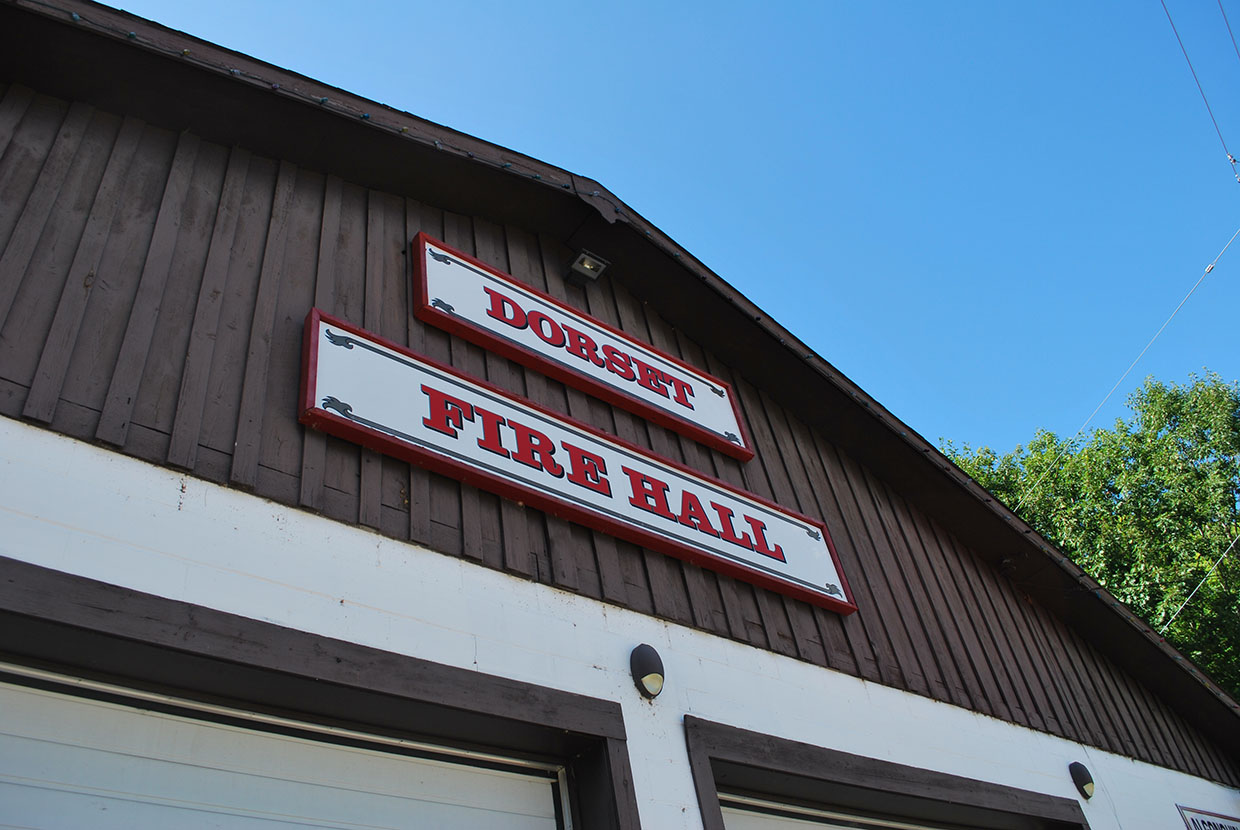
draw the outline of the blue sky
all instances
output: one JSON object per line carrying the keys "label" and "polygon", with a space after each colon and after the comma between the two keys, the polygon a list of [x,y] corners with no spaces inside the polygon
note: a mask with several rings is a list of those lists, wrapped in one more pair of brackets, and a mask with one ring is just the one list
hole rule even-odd
{"label": "blue sky", "polygon": [[[598,180],[734,285],[931,442],[944,438],[1007,450],[1044,428],[1069,436],[1091,412],[1240,225],[1240,190],[1158,0],[1076,3],[926,2],[681,3],[317,2],[129,0],[126,10]],[[1123,400],[1147,375],[1180,382],[1207,366],[1230,381],[1240,377],[1240,240],[1223,258],[1090,426],[1105,426],[1126,413]],[[1240,63],[1216,3],[1167,0],[1232,153],[1240,155]],[[1240,1],[1224,0],[1228,16],[1240,30]]]}

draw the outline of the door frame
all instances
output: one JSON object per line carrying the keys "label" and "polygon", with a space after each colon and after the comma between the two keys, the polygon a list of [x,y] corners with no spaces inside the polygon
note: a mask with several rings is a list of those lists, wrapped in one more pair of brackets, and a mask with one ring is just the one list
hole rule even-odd
{"label": "door frame", "polygon": [[566,771],[574,829],[640,829],[621,706],[613,702],[423,660],[144,593],[0,556],[0,660],[132,688],[309,722],[474,751],[563,764]]}
{"label": "door frame", "polygon": [[725,830],[720,805],[720,790],[807,807],[834,807],[893,818],[1010,830],[1089,830],[1078,801],[867,757],[759,733],[686,715],[684,725],[689,758],[705,830]]}

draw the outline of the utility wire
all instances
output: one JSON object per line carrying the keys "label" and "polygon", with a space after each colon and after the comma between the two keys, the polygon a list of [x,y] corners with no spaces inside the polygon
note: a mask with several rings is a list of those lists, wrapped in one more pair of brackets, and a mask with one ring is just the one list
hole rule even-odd
{"label": "utility wire", "polygon": [[1239,227],[1216,257],[1204,270],[1200,277],[1162,325],[1116,382],[1111,389],[1070,439],[1061,446],[1056,456],[1030,488],[1028,488],[1012,511],[1016,513],[1029,497],[1034,494],[1039,486],[1056,466],[1058,462],[1110,398],[1196,290],[1208,274],[1212,272],[1216,264],[1240,234]]}
{"label": "utility wire", "polygon": [[1209,104],[1207,97],[1187,52],[1186,48],[1167,7],[1165,0],[1159,0],[1162,6],[1198,89],[1232,169],[1233,175],[1239,183],[1240,175],[1237,171],[1237,160],[1229,151],[1216,118]]}
{"label": "utility wire", "polygon": [[1240,534],[1238,534],[1208,572],[1167,622],[1160,631],[1159,634],[1164,634],[1172,623],[1201,587],[1209,578],[1240,539]]}
{"label": "utility wire", "polygon": [[1233,48],[1237,55],[1238,59],[1240,59],[1240,46],[1238,46],[1222,3],[1222,0],[1218,0],[1218,4],[1220,12],[1223,18],[1230,37],[1233,44]]}
{"label": "utility wire", "polygon": [[[1037,489],[1053,469],[1069,448],[1108,401],[1159,336],[1215,266],[1221,257],[1240,234],[1239,228],[1212,262],[1207,266],[1201,276],[1167,319],[1137,356],[1094,410],[1089,415],[1069,441],[1063,444],[1052,462],[1025,492],[1014,508],[1015,513]],[[1240,183],[1240,174],[1237,170],[1237,160],[1229,151],[1219,125],[1185,47],[1164,0],[1159,0],[1179,45],[1232,169],[1233,175]],[[1240,51],[1220,0],[1218,4],[1238,58],[1240,58]]]}

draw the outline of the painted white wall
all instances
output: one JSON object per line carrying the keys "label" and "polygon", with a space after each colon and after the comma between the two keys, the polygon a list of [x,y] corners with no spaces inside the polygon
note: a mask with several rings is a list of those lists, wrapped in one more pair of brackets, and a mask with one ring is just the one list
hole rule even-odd
{"label": "painted white wall", "polygon": [[[622,703],[643,826],[665,830],[701,828],[680,722],[685,714],[870,757],[1075,799],[1067,763],[1079,759],[1093,771],[1098,793],[1082,809],[1096,830],[1180,827],[1176,804],[1240,816],[1240,791],[1099,750],[534,583],[166,470],[6,418],[0,418],[0,555],[159,595],[356,643]],[[655,702],[646,702],[635,690],[628,672],[628,653],[639,641],[655,645],[668,672],[665,690]]]}

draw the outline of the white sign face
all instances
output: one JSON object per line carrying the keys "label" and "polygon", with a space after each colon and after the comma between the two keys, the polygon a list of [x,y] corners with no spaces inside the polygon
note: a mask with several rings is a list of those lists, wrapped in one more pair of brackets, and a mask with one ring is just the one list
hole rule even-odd
{"label": "white sign face", "polygon": [[639,544],[844,613],[856,610],[823,523],[787,510],[554,413],[395,346],[314,310],[307,319],[301,421],[317,428]]}
{"label": "white sign face", "polygon": [[753,456],[736,404],[734,392],[729,385],[551,298],[421,233],[411,246],[415,253],[415,313],[418,318],[599,397],[747,462]]}
{"label": "white sign face", "polygon": [[1177,807],[1188,830],[1240,830],[1240,818],[1232,817],[1177,805]]}

